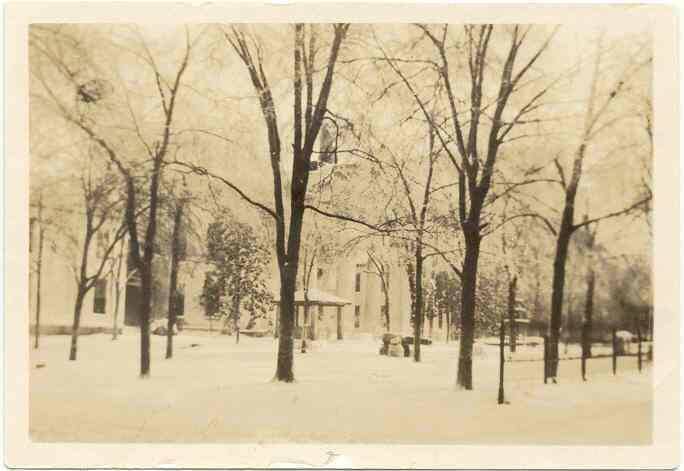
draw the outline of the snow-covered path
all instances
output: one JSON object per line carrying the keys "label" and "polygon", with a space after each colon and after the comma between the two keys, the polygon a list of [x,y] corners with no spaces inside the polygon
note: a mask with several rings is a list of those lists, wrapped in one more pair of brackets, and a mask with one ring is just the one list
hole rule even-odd
{"label": "snow-covered path", "polygon": [[181,334],[175,338],[175,359],[164,360],[164,338],[153,336],[152,377],[142,380],[137,377],[139,338],[136,331],[129,331],[115,343],[105,335],[82,336],[78,362],[67,361],[69,339],[65,336],[44,337],[40,351],[31,351],[30,431],[34,441],[124,442],[305,442],[477,444],[645,444],[651,441],[651,402],[650,369],[638,374],[635,358],[621,358],[617,377],[610,375],[610,359],[592,359],[589,365],[590,382],[582,383],[579,376],[579,360],[560,363],[560,385],[542,385],[541,362],[506,363],[506,399],[511,403],[500,407],[496,404],[498,373],[496,348],[487,346],[475,362],[475,392],[456,391],[455,384],[458,344],[425,346],[421,364],[408,359],[378,356],[378,342],[355,340],[324,344],[308,354],[295,354],[296,384],[270,383],[275,367],[276,346],[272,338],[254,339],[242,335],[238,346],[230,336]]}

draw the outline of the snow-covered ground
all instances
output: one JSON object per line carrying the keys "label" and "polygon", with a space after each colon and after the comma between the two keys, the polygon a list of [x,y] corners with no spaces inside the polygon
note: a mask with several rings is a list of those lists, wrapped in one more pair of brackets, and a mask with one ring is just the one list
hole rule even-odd
{"label": "snow-covered ground", "polygon": [[[68,336],[43,337],[40,351],[31,350],[30,428],[33,441],[124,442],[295,442],[457,444],[646,444],[651,442],[652,400],[650,367],[639,373],[636,369],[636,358],[619,358],[617,377],[611,374],[611,359],[594,359],[588,363],[589,382],[581,382],[579,360],[560,363],[559,384],[543,385],[542,363],[527,361],[506,364],[506,405],[497,406],[498,370],[498,348],[479,345],[474,363],[475,391],[457,391],[455,385],[458,347],[456,343],[423,346],[423,363],[378,355],[379,342],[365,339],[320,344],[306,354],[295,353],[296,384],[271,383],[275,367],[276,345],[273,339],[241,336],[239,346],[231,336],[183,333],[175,338],[175,358],[164,360],[165,338],[153,336],[152,376],[144,380],[138,378],[139,335],[132,329],[113,342],[107,334],[81,337],[78,362],[68,362]],[[528,358],[534,354],[525,349],[518,356]]]}

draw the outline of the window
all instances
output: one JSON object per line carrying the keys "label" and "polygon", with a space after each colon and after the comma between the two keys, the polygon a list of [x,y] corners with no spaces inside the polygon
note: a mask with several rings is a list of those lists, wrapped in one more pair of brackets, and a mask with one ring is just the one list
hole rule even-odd
{"label": "window", "polygon": [[185,299],[184,292],[182,288],[177,288],[174,298],[173,303],[173,307],[175,311],[176,317],[184,317],[184,311]]}
{"label": "window", "polygon": [[360,306],[356,305],[355,308],[354,328],[359,328],[360,326]]}
{"label": "window", "polygon": [[106,279],[98,279],[95,285],[94,297],[94,301],[93,312],[97,314],[106,314],[106,303],[107,281]]}
{"label": "window", "polygon": [[323,277],[324,273],[324,270],[321,268],[320,267],[317,271],[317,279],[319,279],[319,280]]}
{"label": "window", "polygon": [[323,305],[319,305],[318,308],[318,317],[319,321],[323,321],[324,319],[324,309]]}
{"label": "window", "polygon": [[361,273],[356,273],[355,278],[355,290],[356,292],[360,292],[361,288]]}

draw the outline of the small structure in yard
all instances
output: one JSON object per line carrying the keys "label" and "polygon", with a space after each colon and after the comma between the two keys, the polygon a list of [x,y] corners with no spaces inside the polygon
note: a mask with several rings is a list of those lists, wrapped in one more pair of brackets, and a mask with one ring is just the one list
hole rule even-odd
{"label": "small structure in yard", "polygon": [[[535,346],[541,343],[541,337],[546,329],[545,323],[529,318],[527,309],[523,306],[521,302],[517,302],[514,309],[513,330],[515,337],[515,343],[518,345],[528,345]],[[504,320],[505,335],[504,338],[504,345],[510,345],[511,341],[511,319],[507,317]],[[492,345],[499,344],[501,340],[497,337],[493,337],[485,343]]]}
{"label": "small structure in yard", "polygon": [[[401,357],[403,352],[403,357],[410,357],[411,353],[411,346],[413,343],[413,338],[391,333],[386,333],[381,337],[382,344],[379,353],[382,355],[397,357]],[[427,339],[421,339],[421,344],[430,344],[428,343],[423,343],[422,341]]]}
{"label": "small structure in yard", "polygon": [[402,344],[402,338],[399,336],[392,336],[389,342],[388,351],[388,356],[395,357],[401,357],[404,353],[404,347]]}
{"label": "small structure in yard", "polygon": [[[311,287],[308,291],[300,290],[295,292],[295,330],[294,335],[296,339],[306,338],[313,340],[319,339],[324,332],[336,332],[337,341],[344,338],[342,318],[342,307],[353,303],[348,300]],[[276,295],[273,300],[277,307],[275,317],[274,337],[278,335],[278,322],[280,315],[280,297]],[[330,312],[326,312],[326,308],[335,308],[335,314],[330,316]]]}
{"label": "small structure in yard", "polygon": [[615,343],[616,354],[621,355],[632,353],[632,349],[631,344],[637,341],[637,336],[628,331],[624,330],[620,330],[615,333]]}
{"label": "small structure in yard", "polygon": [[[158,335],[163,336],[167,335],[168,329],[168,319],[159,319],[154,321],[153,321],[150,329],[153,335]],[[179,330],[178,324],[173,324],[173,335],[177,335]]]}

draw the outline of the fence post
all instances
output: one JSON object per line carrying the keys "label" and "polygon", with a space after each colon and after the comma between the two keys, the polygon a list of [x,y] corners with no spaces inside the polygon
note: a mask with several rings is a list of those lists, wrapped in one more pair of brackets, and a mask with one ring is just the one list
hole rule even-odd
{"label": "fence post", "polygon": [[616,375],[617,367],[617,340],[616,329],[614,326],[612,329],[612,367],[613,375]]}
{"label": "fence post", "polygon": [[500,365],[499,372],[499,377],[498,404],[504,404],[504,363],[505,359],[504,354],[505,332],[504,322],[502,318],[500,325],[499,341],[500,339],[499,354]]}
{"label": "fence post", "polygon": [[637,326],[637,332],[638,350],[637,354],[638,358],[638,371],[641,372],[642,370],[642,343],[641,330],[638,324]]}
{"label": "fence post", "polygon": [[544,362],[544,384],[547,384],[548,374],[548,336],[545,334],[543,337],[543,345],[544,349],[543,353],[544,359],[543,364]]}
{"label": "fence post", "polygon": [[588,353],[588,325],[585,321],[582,328],[582,340],[581,338],[582,345],[581,366],[581,370],[582,380],[586,382],[586,360]]}

